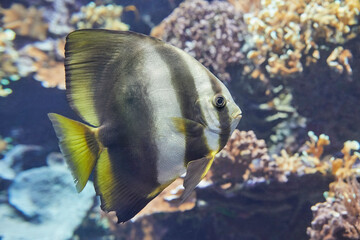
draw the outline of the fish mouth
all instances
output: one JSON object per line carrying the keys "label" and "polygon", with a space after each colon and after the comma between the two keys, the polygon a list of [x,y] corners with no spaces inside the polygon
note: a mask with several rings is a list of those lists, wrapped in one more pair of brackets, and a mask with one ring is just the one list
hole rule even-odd
{"label": "fish mouth", "polygon": [[239,110],[232,114],[231,116],[233,119],[240,120],[242,117],[242,112],[239,108]]}

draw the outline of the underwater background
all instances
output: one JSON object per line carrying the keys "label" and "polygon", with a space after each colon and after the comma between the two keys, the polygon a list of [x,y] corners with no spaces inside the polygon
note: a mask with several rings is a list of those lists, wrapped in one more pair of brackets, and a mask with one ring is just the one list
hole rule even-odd
{"label": "underwater background", "polygon": [[[239,0],[217,1],[193,0],[100,0],[93,2],[85,0],[0,0],[0,239],[155,239],[176,239],[297,240],[304,239],[319,240],[360,239],[360,185],[358,179],[360,172],[359,155],[360,127],[360,0]],[[70,108],[65,97],[64,45],[66,35],[74,29],[99,28],[140,32],[159,38],[186,51],[208,68],[226,84],[243,113],[243,118],[225,148],[218,154],[210,171],[189,199],[178,207],[175,203],[183,191],[181,178],[175,181],[132,220],[124,224],[116,224],[116,215],[101,211],[92,183],[88,183],[83,192],[77,193],[71,176],[58,147],[57,139],[47,115],[50,111],[80,120]]]}

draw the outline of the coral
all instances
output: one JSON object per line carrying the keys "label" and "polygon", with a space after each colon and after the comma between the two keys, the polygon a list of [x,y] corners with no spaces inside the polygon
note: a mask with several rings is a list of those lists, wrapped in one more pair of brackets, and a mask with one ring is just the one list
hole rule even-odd
{"label": "coral", "polygon": [[[324,194],[326,197],[326,202],[317,204],[311,208],[314,217],[310,227],[306,230],[311,240],[326,239],[360,239],[360,185],[355,177],[360,173],[359,168],[355,167],[355,163],[360,157],[358,150],[360,149],[360,144],[356,141],[346,141],[341,151],[343,158],[332,158],[332,173],[335,177],[335,181],[329,184],[329,191]],[[322,149],[318,149],[321,151],[312,151],[321,154]]]}
{"label": "coral", "polygon": [[339,46],[340,47],[336,47],[333,51],[328,57],[326,61],[329,67],[333,68],[338,72],[341,74],[344,72],[344,68],[346,72],[346,73],[350,75],[352,74],[352,69],[350,63],[351,58],[352,60],[352,55],[350,51],[350,50],[342,48],[344,47]]}
{"label": "coral", "polygon": [[273,155],[273,159],[274,158],[278,167],[284,171],[287,175],[296,173],[297,175],[312,174],[319,172],[324,175],[328,175],[330,171],[330,165],[327,159],[323,157],[324,147],[330,144],[329,138],[326,134],[321,134],[318,138],[313,132],[309,131],[308,135],[311,140],[306,142],[306,149],[300,153],[296,153],[292,155],[288,154],[285,150],[281,150],[280,155]]}
{"label": "coral", "polygon": [[[329,48],[329,54],[337,48],[332,45],[342,44],[356,37],[359,33],[359,29],[353,26],[358,24],[359,18],[360,4],[358,0],[335,1],[331,0],[322,1],[318,0],[302,0],[298,1],[294,0],[289,1],[279,0],[270,1],[268,0],[262,0],[262,9],[257,13],[250,13],[245,16],[245,20],[248,25],[248,30],[252,35],[253,49],[247,53],[247,57],[252,60],[255,67],[250,67],[247,71],[251,73],[252,77],[258,77],[264,80],[269,76],[292,76],[303,71],[304,67],[316,62],[322,57],[320,53],[324,47]],[[342,72],[344,67],[347,74],[351,74],[351,67],[348,60],[352,54],[348,50],[343,53],[341,57],[337,55],[338,49],[329,60],[329,66]],[[339,63],[335,63],[330,59],[339,57]]]}
{"label": "coral", "polygon": [[[335,48],[340,57],[333,57],[320,59],[317,63],[312,65],[297,78],[287,82],[287,86],[291,88],[293,97],[292,104],[297,110],[300,115],[304,116],[307,120],[307,130],[312,130],[318,133],[325,132],[332,140],[331,149],[335,151],[342,148],[343,143],[349,139],[360,141],[360,129],[356,127],[360,119],[360,108],[355,107],[360,100],[360,82],[355,80],[360,78],[360,69],[354,66],[360,66],[360,58],[356,57],[360,55],[360,36],[341,47]],[[327,61],[340,69],[343,68],[343,73],[331,70],[327,67]],[[349,52],[353,55],[350,68],[347,71],[346,62],[350,62]],[[348,71],[352,72],[351,76],[348,75]]]}
{"label": "coral", "polygon": [[258,12],[261,8],[261,1],[259,0],[249,0],[245,1],[241,0],[228,0],[228,2],[234,6],[236,10],[241,12],[246,13],[252,12],[253,13]]}
{"label": "coral", "polygon": [[353,167],[355,163],[359,158],[360,160],[360,153],[358,152],[354,152],[360,150],[360,147],[359,142],[355,141],[346,141],[343,148],[342,148],[341,152],[344,156],[341,158],[333,158],[331,159],[332,163],[332,173],[337,179],[342,180],[355,175],[355,174],[359,172],[359,169]]}
{"label": "coral", "polygon": [[46,36],[48,28],[48,24],[43,21],[42,12],[34,7],[25,8],[22,4],[13,3],[9,9],[1,9],[0,12],[4,15],[2,19],[4,29],[12,29],[18,34],[22,36],[28,36],[37,39],[42,40],[46,39]]}
{"label": "coral", "polygon": [[171,44],[184,50],[194,57],[221,79],[225,81],[230,80],[230,76],[226,69],[230,65],[238,64],[240,60],[243,56],[240,50],[244,42],[245,28],[243,21],[242,15],[236,11],[232,5],[226,2],[215,1],[211,3],[203,0],[195,0],[193,1],[185,1],[168,16],[160,25],[153,29],[151,35],[159,38]]}
{"label": "coral", "polygon": [[65,36],[66,35],[73,30],[74,30],[74,25],[73,27],[70,23],[70,15],[73,10],[73,9],[77,9],[76,6],[76,1],[74,0],[52,0],[50,6],[42,6],[43,11],[43,15],[49,25],[49,27],[48,31],[53,34],[61,36]]}
{"label": "coral", "polygon": [[32,73],[35,73],[34,78],[37,80],[42,82],[42,86],[47,87],[57,87],[60,89],[65,89],[65,71],[63,63],[64,53],[63,54],[64,44],[64,40],[59,39],[57,40],[49,40],[32,44],[26,45],[23,49],[19,50],[21,58],[17,61],[19,72],[21,76],[26,76]]}
{"label": "coral", "polygon": [[313,212],[314,218],[310,226],[307,230],[308,235],[310,236],[310,240],[330,240],[343,239],[354,240],[360,238],[360,185],[354,176],[350,179],[349,177],[347,182],[342,181],[338,181],[332,190],[336,195],[332,198],[328,197],[326,202],[314,205],[311,209]]}
{"label": "coral", "polygon": [[19,80],[18,70],[16,66],[15,67],[15,62],[18,57],[18,53],[13,46],[13,41],[16,35],[15,32],[10,29],[6,29],[0,28],[0,97],[5,97],[12,93],[12,89],[7,86],[13,81]]}
{"label": "coral", "polygon": [[114,30],[121,30],[125,31],[129,29],[129,25],[125,24],[126,23],[121,22],[121,16],[123,12],[123,6],[113,4],[109,5],[104,5],[96,6],[95,2],[91,2],[87,5],[82,7],[80,12],[72,15],[71,19],[71,23],[76,25],[78,29],[89,28],[102,28]]}
{"label": "coral", "polygon": [[313,174],[318,172],[325,176],[329,175],[331,171],[331,165],[328,159],[323,156],[324,146],[330,145],[329,137],[323,134],[318,137],[312,132],[308,133],[310,140],[306,142],[305,150],[300,153],[290,154],[284,149],[281,150],[279,155],[275,154],[270,158],[267,147],[264,140],[258,139],[253,131],[241,131],[235,130],[229,141],[223,150],[217,155],[212,167],[208,176],[214,184],[217,189],[221,191],[225,190],[230,191],[235,188],[238,183],[242,183],[248,181],[259,182],[268,181],[287,182],[289,176],[302,176],[308,174]]}
{"label": "coral", "polygon": [[279,152],[281,149],[293,147],[296,143],[297,131],[306,127],[306,119],[299,114],[296,109],[292,105],[293,95],[292,97],[291,89],[283,85],[280,85],[272,89],[273,96],[270,100],[265,103],[259,104],[259,109],[270,114],[263,119],[268,123],[273,123],[274,125],[271,130],[271,133],[268,140],[269,148],[271,152]]}
{"label": "coral", "polygon": [[49,88],[57,87],[64,90],[65,88],[65,71],[64,66],[62,62],[51,61],[49,62],[43,62],[41,67],[39,68],[34,77],[37,80],[42,82],[42,86]]}
{"label": "coral", "polygon": [[267,162],[271,159],[268,154],[266,145],[264,140],[258,140],[254,132],[252,131],[240,131],[236,129],[230,138],[227,144],[221,152],[217,155],[210,172],[209,176],[212,182],[221,189],[226,190],[230,190],[235,187],[236,183],[240,183],[243,182],[249,178],[250,170],[250,166],[253,161],[256,160],[260,162]]}

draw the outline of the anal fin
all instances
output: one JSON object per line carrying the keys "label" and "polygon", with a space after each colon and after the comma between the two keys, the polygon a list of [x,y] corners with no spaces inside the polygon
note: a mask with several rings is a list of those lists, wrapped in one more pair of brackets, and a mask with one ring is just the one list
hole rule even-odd
{"label": "anal fin", "polygon": [[138,181],[136,181],[136,176],[129,177],[129,175],[122,174],[121,170],[112,164],[109,153],[106,147],[101,154],[97,163],[95,174],[95,188],[97,193],[100,197],[102,210],[109,212],[110,211],[115,211],[118,219],[118,223],[127,221],[133,217],[147,205],[151,200],[157,196],[157,193],[153,196],[149,196],[150,191],[145,195],[144,190]]}
{"label": "anal fin", "polygon": [[187,166],[187,170],[183,185],[185,189],[183,193],[180,198],[182,202],[186,200],[190,195],[195,188],[204,177],[210,168],[214,159],[214,156],[209,156],[200,159],[194,160],[189,162]]}

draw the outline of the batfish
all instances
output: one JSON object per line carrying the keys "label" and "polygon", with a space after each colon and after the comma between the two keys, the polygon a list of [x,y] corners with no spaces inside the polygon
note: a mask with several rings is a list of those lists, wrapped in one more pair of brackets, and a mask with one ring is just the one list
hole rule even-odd
{"label": "batfish", "polygon": [[95,189],[101,200],[101,208],[105,211],[115,211],[119,222],[125,222],[133,217],[163,190],[177,178],[185,173],[183,199],[187,198],[210,168],[216,154],[225,146],[229,137],[239,123],[242,114],[225,85],[200,63],[185,52],[158,39],[134,32],[87,29],[72,32],[67,36],[65,49],[66,93],[69,104],[86,123],[75,121],[54,113],[48,114],[59,140],[60,149],[71,171],[78,191],[82,191],[93,171]]}

